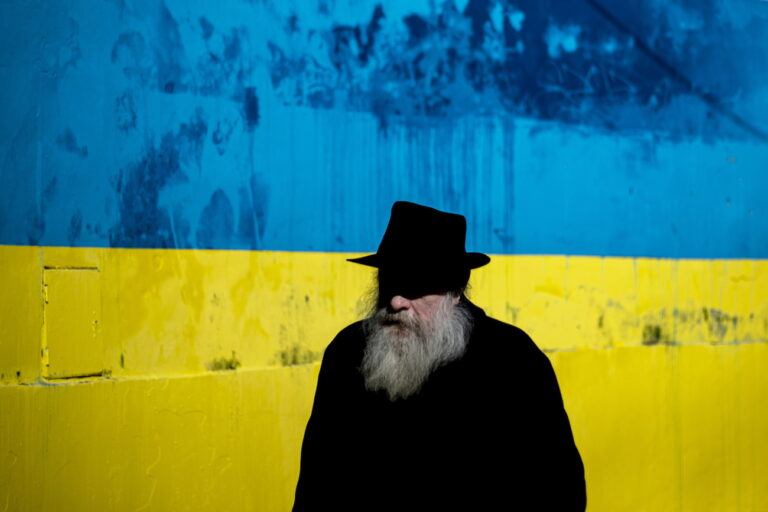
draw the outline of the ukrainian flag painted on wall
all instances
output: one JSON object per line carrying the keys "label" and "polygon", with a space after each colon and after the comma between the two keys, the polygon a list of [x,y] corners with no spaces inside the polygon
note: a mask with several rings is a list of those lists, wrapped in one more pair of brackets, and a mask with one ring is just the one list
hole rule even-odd
{"label": "ukrainian flag painted on wall", "polygon": [[724,9],[717,0],[698,5],[660,3],[650,10],[586,1],[576,4],[458,0],[436,5],[426,2],[231,3],[215,7],[168,1],[141,6],[121,2],[58,6],[43,2],[6,2],[1,8],[3,114],[0,127],[0,502],[6,510],[69,509],[145,510],[212,509],[288,510],[292,502],[301,443],[322,352],[337,331],[363,314],[372,271],[344,262],[348,255],[375,251],[394,200],[410,200],[467,216],[468,249],[492,254],[492,264],[472,273],[470,298],[493,316],[524,328],[553,361],[586,469],[590,510],[760,510],[768,508],[768,411],[768,263],[766,129],[762,116],[768,97],[760,74],[767,57],[765,13]]}

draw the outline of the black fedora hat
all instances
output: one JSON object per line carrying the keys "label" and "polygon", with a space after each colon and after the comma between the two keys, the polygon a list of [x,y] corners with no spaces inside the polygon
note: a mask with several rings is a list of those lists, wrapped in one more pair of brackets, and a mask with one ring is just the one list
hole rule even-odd
{"label": "black fedora hat", "polygon": [[348,261],[377,268],[381,270],[406,271],[410,275],[433,281],[442,275],[445,280],[458,273],[464,273],[487,264],[491,259],[483,253],[465,252],[466,220],[464,216],[442,211],[410,202],[398,201],[393,204],[389,222],[376,254],[348,259]]}

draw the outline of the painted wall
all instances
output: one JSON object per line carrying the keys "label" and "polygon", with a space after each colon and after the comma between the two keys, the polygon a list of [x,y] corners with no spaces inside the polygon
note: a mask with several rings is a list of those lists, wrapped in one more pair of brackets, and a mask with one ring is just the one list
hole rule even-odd
{"label": "painted wall", "polygon": [[22,510],[57,507],[116,510],[221,509],[289,510],[298,469],[298,454],[322,351],[335,333],[362,313],[372,274],[344,261],[349,253],[375,251],[393,200],[408,199],[463,213],[469,220],[468,249],[495,254],[491,265],[472,274],[472,298],[492,315],[524,327],[553,360],[587,471],[590,510],[762,510],[768,508],[768,378],[768,249],[766,84],[768,9],[756,2],[690,1],[635,3],[504,1],[388,2],[164,2],[118,0],[69,4],[16,0],[0,5],[0,278],[0,508]]}

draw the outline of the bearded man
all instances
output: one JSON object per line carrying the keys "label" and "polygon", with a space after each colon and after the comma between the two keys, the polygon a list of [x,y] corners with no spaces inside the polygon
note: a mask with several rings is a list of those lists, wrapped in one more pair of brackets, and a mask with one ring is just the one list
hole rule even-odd
{"label": "bearded man", "polygon": [[584,471],[551,364],[524,331],[489,317],[464,296],[471,270],[490,262],[488,255],[465,252],[466,218],[412,203],[396,202],[377,253],[348,261],[378,268],[377,302],[369,317],[342,330],[324,352],[313,408],[305,433],[294,511],[381,510],[585,510],[586,500]]}

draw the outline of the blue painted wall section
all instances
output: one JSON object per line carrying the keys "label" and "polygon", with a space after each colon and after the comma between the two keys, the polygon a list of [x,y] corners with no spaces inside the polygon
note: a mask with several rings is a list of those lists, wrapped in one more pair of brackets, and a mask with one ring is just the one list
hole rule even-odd
{"label": "blue painted wall section", "polygon": [[684,257],[768,258],[767,161],[768,9],[758,3],[683,0],[646,2],[449,0],[442,2],[237,2],[193,7],[184,2],[130,2],[114,0],[65,6],[41,1],[11,1],[0,6],[0,70],[3,91],[0,124],[0,234],[1,244],[127,247],[374,251],[392,200],[409,199],[465,213],[470,221],[470,247],[489,252]]}

